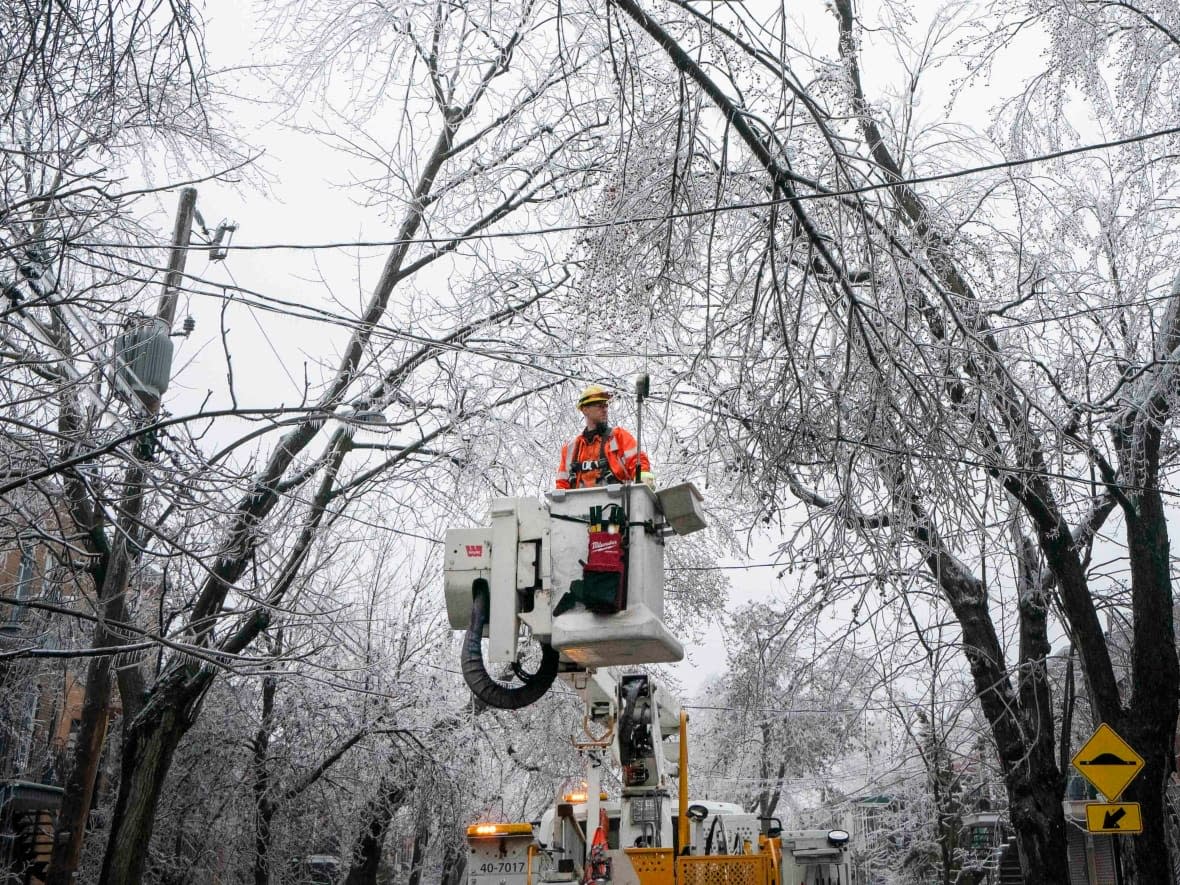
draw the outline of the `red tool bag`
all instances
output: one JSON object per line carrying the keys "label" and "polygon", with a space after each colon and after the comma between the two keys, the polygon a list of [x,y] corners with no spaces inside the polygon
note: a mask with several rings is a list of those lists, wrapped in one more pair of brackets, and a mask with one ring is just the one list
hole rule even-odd
{"label": "red tool bag", "polygon": [[600,572],[611,572],[622,573],[624,569],[623,548],[623,537],[620,533],[602,532],[590,532],[589,537],[588,557],[585,563],[585,570]]}
{"label": "red tool bag", "polygon": [[[621,507],[612,506],[610,515],[602,524],[592,518],[592,529],[588,534],[588,554],[583,566],[583,575],[581,599],[589,611],[601,614],[612,614],[622,611],[626,605],[625,560],[625,517]],[[604,530],[593,530],[600,527]]]}

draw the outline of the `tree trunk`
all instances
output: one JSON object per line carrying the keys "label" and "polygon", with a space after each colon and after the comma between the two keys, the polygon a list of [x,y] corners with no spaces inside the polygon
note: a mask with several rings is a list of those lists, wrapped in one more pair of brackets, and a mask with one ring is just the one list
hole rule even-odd
{"label": "tree trunk", "polygon": [[[113,667],[111,657],[93,657],[88,664],[79,732],[61,808],[55,825],[54,844],[46,881],[48,885],[72,885],[81,856],[86,823],[90,810],[108,724]],[[95,626],[91,647],[97,649],[115,649],[126,641],[111,625],[128,622],[126,595],[132,567],[138,556],[138,547],[129,540],[137,533],[137,521],[142,510],[145,470],[137,465],[128,470],[124,488],[126,504],[118,520],[122,536],[109,553],[104,552],[101,544],[95,544],[99,561],[95,574],[102,617]],[[123,667],[118,678],[124,714],[129,717],[135,711],[141,684],[134,667]],[[137,456],[144,462],[150,454],[150,445],[142,439],[137,445]]]}
{"label": "tree trunk", "polygon": [[411,867],[408,880],[408,885],[421,885],[424,856],[430,839],[429,818],[426,809],[420,809],[414,838],[411,861]]}
{"label": "tree trunk", "polygon": [[[1122,855],[1126,875],[1123,880],[1126,885],[1151,885],[1174,882],[1169,856],[1166,830],[1169,823],[1164,797],[1169,774],[1173,766],[1170,754],[1163,758],[1158,754],[1142,754],[1146,763],[1144,769],[1121,797],[1119,801],[1140,802],[1143,827],[1143,833],[1124,841]],[[1122,734],[1134,746],[1144,746],[1147,742],[1137,736]]]}
{"label": "tree trunk", "polygon": [[[1031,772],[1045,769],[1031,758],[1024,764],[1017,764],[1018,771],[1008,771],[1004,777],[1009,799],[1009,817],[1015,833],[1022,871],[1026,882],[1049,883],[1056,885],[1069,885],[1067,850],[1067,837],[1062,806],[1063,787],[1060,776],[1048,780],[1033,776]],[[1052,770],[1057,771],[1055,761],[1050,759]]]}
{"label": "tree trunk", "polygon": [[[1014,527],[1013,544],[1018,551],[1018,589],[1019,636],[1017,688],[1019,700],[1018,724],[1027,746],[1027,761],[1015,766],[1007,759],[1010,802],[1017,808],[1028,835],[1020,841],[1020,855],[1034,859],[1043,851],[1042,864],[1059,864],[1060,875],[1066,877],[1068,839],[1062,804],[1065,790],[1065,775],[1057,760],[1052,697],[1046,663],[1052,652],[1048,636],[1049,594],[1045,588],[1046,573],[1041,569],[1038,550],[1034,541]],[[1030,879],[1026,868],[1026,881],[1042,881],[1037,877]],[[1015,827],[1016,814],[1009,812]],[[1013,768],[1017,768],[1018,776],[1013,778]]]}
{"label": "tree trunk", "polygon": [[268,802],[262,802],[256,807],[255,826],[255,852],[253,876],[255,885],[270,885],[270,876],[269,851],[271,839],[271,826],[275,811],[275,806]]}
{"label": "tree trunk", "polygon": [[[46,881],[47,885],[73,885],[82,852],[85,828],[91,807],[110,716],[110,700],[114,669],[111,656],[95,656],[88,662],[78,735],[63,798],[55,826],[54,845]],[[103,615],[109,622],[127,621],[125,596],[131,559],[125,551],[116,556],[103,584]],[[137,699],[131,695],[138,693],[141,684],[132,667],[123,667],[118,680],[124,715],[129,717],[137,707]],[[96,627],[92,647],[117,649],[125,640],[101,621]]]}
{"label": "tree trunk", "polygon": [[269,885],[270,877],[269,851],[271,842],[271,825],[277,807],[270,794],[269,739],[272,725],[274,702],[277,684],[274,676],[267,675],[263,680],[261,722],[254,738],[252,763],[255,806],[255,838],[254,885]]}
{"label": "tree trunk", "polygon": [[106,885],[138,885],[142,882],[159,798],[177,748],[195,720],[200,701],[213,676],[210,670],[184,667],[166,675],[137,717],[125,722],[120,786],[100,881]]}
{"label": "tree trunk", "polygon": [[1069,885],[1066,826],[1062,804],[1065,781],[1056,763],[1052,710],[1044,667],[1044,613],[1042,607],[1026,604],[1021,609],[1021,670],[1017,695],[1013,691],[1004,664],[1004,655],[988,611],[986,587],[977,579],[964,573],[954,560],[945,555],[931,557],[931,565],[962,629],[964,651],[969,663],[981,707],[990,726],[997,752],[1004,769],[1004,779],[1009,801],[1009,817],[1014,830],[1025,881],[1049,885]]}
{"label": "tree trunk", "polygon": [[787,763],[786,758],[780,759],[772,787],[770,768],[774,742],[771,736],[771,724],[765,721],[760,725],[761,739],[761,754],[759,760],[759,772],[760,788],[750,809],[766,819],[773,817],[781,796]]}
{"label": "tree trunk", "polygon": [[377,795],[366,804],[362,819],[363,828],[357,839],[352,854],[352,862],[344,885],[376,885],[378,871],[388,828],[394,815],[404,800],[408,791],[401,781],[401,769],[391,771],[382,781]]}
{"label": "tree trunk", "polygon": [[466,869],[466,853],[463,849],[464,842],[460,839],[458,833],[454,832],[444,846],[443,866],[440,885],[460,885],[464,882]]}
{"label": "tree trunk", "polygon": [[[1123,722],[1122,736],[1141,754],[1147,765],[1130,786],[1126,799],[1140,802],[1144,831],[1133,839],[1130,853],[1131,881],[1143,885],[1173,881],[1166,834],[1168,822],[1164,799],[1166,786],[1175,768],[1175,743],[1180,687],[1180,670],[1176,655],[1167,522],[1160,494],[1154,483],[1140,494],[1137,511],[1126,520],[1132,575],[1131,588],[1135,621],[1132,651],[1132,694],[1128,718]],[[1148,464],[1154,464],[1158,458],[1158,439],[1147,446]]]}
{"label": "tree trunk", "polygon": [[109,701],[111,686],[111,660],[107,657],[95,657],[88,663],[84,697],[76,743],[54,832],[54,843],[45,885],[72,885],[81,856],[85,823],[89,815],[100,760],[109,722]]}

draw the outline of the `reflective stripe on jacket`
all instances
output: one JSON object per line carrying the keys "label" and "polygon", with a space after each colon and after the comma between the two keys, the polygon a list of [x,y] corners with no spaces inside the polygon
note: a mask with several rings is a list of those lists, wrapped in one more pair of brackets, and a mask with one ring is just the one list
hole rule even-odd
{"label": "reflective stripe on jacket", "polygon": [[[557,471],[555,486],[560,489],[583,488],[598,485],[605,474],[605,482],[617,481],[622,482],[636,480],[636,470],[646,472],[651,470],[647,454],[638,451],[637,440],[622,427],[614,427],[604,442],[600,436],[589,442],[580,434],[562,447],[561,456]],[[607,461],[605,465],[598,464],[603,459]],[[594,462],[594,466],[588,467],[589,462]]]}

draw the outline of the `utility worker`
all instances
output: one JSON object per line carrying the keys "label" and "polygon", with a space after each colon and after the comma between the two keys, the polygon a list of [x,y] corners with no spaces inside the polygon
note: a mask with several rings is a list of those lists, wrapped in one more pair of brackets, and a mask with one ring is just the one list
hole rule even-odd
{"label": "utility worker", "polygon": [[585,428],[578,436],[563,446],[556,476],[556,489],[582,488],[638,480],[654,489],[654,479],[647,454],[639,451],[637,442],[633,435],[622,427],[610,427],[608,420],[608,404],[613,395],[600,385],[590,385],[583,390],[576,404],[585,418]]}

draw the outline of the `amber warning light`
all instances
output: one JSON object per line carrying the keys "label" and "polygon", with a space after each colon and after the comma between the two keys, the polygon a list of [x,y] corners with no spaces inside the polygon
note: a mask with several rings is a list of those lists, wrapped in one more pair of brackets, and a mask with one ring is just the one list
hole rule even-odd
{"label": "amber warning light", "polygon": [[[587,802],[588,798],[587,792],[583,791],[568,792],[562,796],[562,801],[567,803],[578,804]],[[606,801],[608,798],[607,792],[600,792],[600,801]]]}
{"label": "amber warning light", "polygon": [[532,837],[532,826],[528,823],[484,823],[471,825],[467,829],[467,837],[473,837],[528,836]]}

